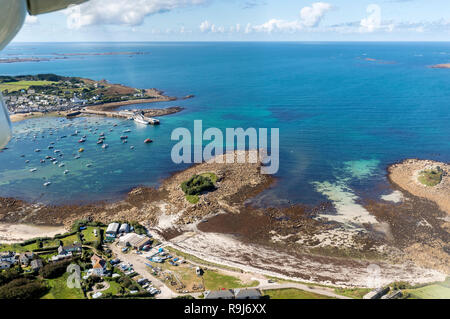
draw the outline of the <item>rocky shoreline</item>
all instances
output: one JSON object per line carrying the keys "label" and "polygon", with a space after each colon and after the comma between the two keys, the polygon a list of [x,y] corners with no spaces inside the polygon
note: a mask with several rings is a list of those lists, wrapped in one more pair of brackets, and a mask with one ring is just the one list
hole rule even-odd
{"label": "rocky shoreline", "polygon": [[[425,198],[434,202],[444,211],[450,215],[450,165],[445,163],[427,160],[407,159],[400,163],[392,165],[388,169],[390,181],[397,185],[401,188],[414,195],[420,197]],[[424,185],[418,181],[418,173],[427,169],[435,168],[436,167],[440,167],[443,171],[442,181],[437,185],[432,187]]]}
{"label": "rocky shoreline", "polygon": [[[212,161],[201,163],[176,173],[164,180],[159,188],[138,187],[129,192],[125,199],[112,203],[101,203],[76,206],[50,206],[28,203],[14,199],[0,198],[0,223],[55,225],[65,225],[67,229],[77,219],[88,219],[106,223],[116,220],[137,221],[181,247],[224,261],[231,260],[235,262],[281,273],[285,275],[315,282],[326,282],[341,285],[361,285],[366,267],[371,263],[379,264],[389,280],[405,280],[417,282],[428,282],[444,278],[450,273],[449,235],[450,225],[445,219],[446,214],[430,201],[404,192],[401,202],[377,201],[367,201],[364,208],[378,220],[375,225],[364,224],[356,232],[335,221],[323,219],[324,213],[330,214],[334,209],[332,203],[324,203],[314,207],[295,205],[284,207],[252,207],[250,200],[274,184],[275,178],[260,173],[261,165],[258,159],[257,163],[223,164]],[[201,195],[197,204],[189,203],[179,185],[194,175],[213,172],[217,177],[216,190]],[[353,272],[360,274],[357,280],[344,275]],[[250,151],[245,156],[256,156],[256,151]],[[288,257],[290,266],[279,259]]]}

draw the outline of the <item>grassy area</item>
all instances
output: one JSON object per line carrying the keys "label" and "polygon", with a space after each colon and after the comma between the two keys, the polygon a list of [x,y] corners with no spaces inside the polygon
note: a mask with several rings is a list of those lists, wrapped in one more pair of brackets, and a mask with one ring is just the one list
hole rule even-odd
{"label": "grassy area", "polygon": [[182,257],[185,259],[201,265],[208,266],[216,267],[217,268],[226,269],[237,272],[244,272],[240,269],[224,265],[222,265],[206,261],[193,255],[186,253],[183,252],[172,247],[165,247],[164,249],[178,256],[178,257]]}
{"label": "grassy area", "polygon": [[297,289],[293,289],[289,288],[290,289],[283,289],[265,290],[264,292],[264,296],[268,296],[271,299],[334,299],[334,298],[323,295],[318,294],[301,290]]}
{"label": "grassy area", "polygon": [[419,182],[427,186],[431,186],[432,187],[438,185],[442,180],[443,173],[442,169],[438,168],[434,169],[425,170],[420,172],[418,178]]}
{"label": "grassy area", "polygon": [[111,287],[101,293],[105,294],[110,293],[113,295],[119,295],[121,293],[122,287],[120,284],[112,280],[110,281],[108,281]]}
{"label": "grassy area", "polygon": [[354,288],[350,289],[342,288],[335,288],[335,293],[340,295],[356,299],[362,299],[364,295],[371,291],[373,289],[359,288]]}
{"label": "grassy area", "polygon": [[85,299],[84,295],[81,289],[75,288],[69,288],[67,285],[67,281],[69,274],[65,273],[62,277],[46,280],[46,282],[50,288],[50,290],[47,294],[42,297],[42,299]]}
{"label": "grassy area", "polygon": [[[93,242],[99,240],[99,237],[96,237],[94,234],[94,230],[97,229],[102,228],[100,227],[88,226],[87,229],[83,230],[82,232],[84,241],[87,242]],[[97,235],[100,236],[100,233]],[[103,229],[105,229],[104,226]]]}
{"label": "grassy area", "polygon": [[214,271],[208,270],[203,274],[204,284],[206,290],[220,290],[224,288],[226,289],[237,288],[254,287],[259,285],[259,281],[248,282],[250,283],[244,283],[238,278],[232,276],[224,275]]}
{"label": "grassy area", "polygon": [[450,276],[445,282],[428,285],[423,287],[408,289],[404,290],[404,294],[409,294],[408,299],[450,299]]}
{"label": "grassy area", "polygon": [[197,195],[185,195],[187,201],[192,204],[195,204],[199,202],[199,196]]}
{"label": "grassy area", "polygon": [[6,91],[7,89],[9,93],[14,92],[22,90],[27,90],[31,86],[46,86],[54,84],[58,83],[57,82],[47,81],[20,81],[16,82],[0,83],[0,92]]}
{"label": "grassy area", "polygon": [[75,234],[73,235],[59,239],[63,242],[64,247],[65,246],[73,245],[76,241],[77,242],[79,243],[79,239],[77,234]]}

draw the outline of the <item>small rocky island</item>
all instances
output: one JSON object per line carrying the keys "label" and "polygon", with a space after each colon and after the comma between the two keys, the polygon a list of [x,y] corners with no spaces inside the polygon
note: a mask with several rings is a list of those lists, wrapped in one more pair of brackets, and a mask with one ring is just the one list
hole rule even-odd
{"label": "small rocky island", "polygon": [[403,189],[416,196],[428,199],[438,204],[441,209],[449,214],[450,214],[450,179],[449,175],[450,171],[450,166],[449,164],[427,160],[408,159],[398,164],[393,165],[388,169],[389,173],[389,179]]}

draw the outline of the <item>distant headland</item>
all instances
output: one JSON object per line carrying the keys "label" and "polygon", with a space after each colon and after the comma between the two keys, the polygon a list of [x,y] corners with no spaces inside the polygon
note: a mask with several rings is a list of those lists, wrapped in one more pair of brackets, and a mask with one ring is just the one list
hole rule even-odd
{"label": "distant headland", "polygon": [[[97,81],[85,78],[60,76],[53,74],[39,74],[37,75],[0,76],[0,92],[2,92],[13,122],[31,118],[46,116],[65,116],[76,111],[112,111],[122,106],[145,103],[174,101],[178,98],[164,95],[162,91],[155,89],[139,89],[117,84],[110,83],[106,80]],[[173,107],[166,111],[151,109],[152,113],[158,116],[176,113],[183,109],[178,107]],[[145,112],[150,110],[142,110]]]}

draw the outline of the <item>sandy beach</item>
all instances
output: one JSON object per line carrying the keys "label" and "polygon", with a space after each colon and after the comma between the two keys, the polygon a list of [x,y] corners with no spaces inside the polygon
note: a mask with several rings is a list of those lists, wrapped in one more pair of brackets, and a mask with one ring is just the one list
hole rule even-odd
{"label": "sandy beach", "polygon": [[62,111],[60,112],[51,112],[45,113],[39,112],[25,113],[15,114],[11,114],[10,117],[11,122],[18,122],[26,120],[35,118],[48,117],[62,117],[66,116],[69,112]]}
{"label": "sandy beach", "polygon": [[7,244],[23,242],[23,241],[39,237],[52,237],[58,234],[63,234],[68,230],[62,226],[46,226],[38,225],[22,224],[18,224],[0,223],[0,243],[7,243]]}

